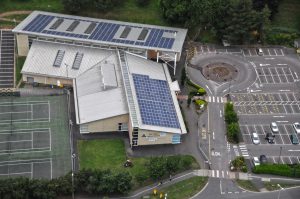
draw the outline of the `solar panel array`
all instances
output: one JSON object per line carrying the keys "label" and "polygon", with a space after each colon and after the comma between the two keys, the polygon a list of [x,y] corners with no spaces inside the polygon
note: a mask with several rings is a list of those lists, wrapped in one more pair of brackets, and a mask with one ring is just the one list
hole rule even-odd
{"label": "solar panel array", "polygon": [[[122,44],[129,45],[133,45],[141,47],[153,47],[160,48],[171,49],[175,41],[174,37],[171,38],[163,36],[165,32],[166,33],[173,33],[174,35],[178,32],[174,30],[161,29],[157,28],[149,28],[145,29],[144,27],[140,26],[126,25],[109,22],[99,22],[88,20],[80,19],[80,20],[67,17],[59,17],[48,15],[38,14],[34,19],[25,26],[24,31],[47,34],[52,35],[64,36],[70,39],[75,38],[98,41],[109,42],[116,44],[114,45]],[[74,25],[66,30],[62,31],[57,29],[64,21],[64,19],[73,20]],[[79,22],[88,22],[90,23],[86,30],[82,33],[73,33],[74,29],[81,23]],[[134,28],[136,28],[141,30],[140,36],[134,40],[127,37]],[[125,27],[123,36],[117,38],[116,34],[120,27]],[[49,29],[45,28],[54,20],[56,20]]]}
{"label": "solar panel array", "polygon": [[14,35],[11,31],[5,30],[0,30],[0,78],[0,88],[13,88],[14,86]]}
{"label": "solar panel array", "polygon": [[167,81],[154,79],[149,78],[149,76],[137,74],[132,74],[140,111],[143,124],[150,125],[166,127],[175,128],[180,128],[180,124],[179,124],[176,111],[174,106],[173,101]]}

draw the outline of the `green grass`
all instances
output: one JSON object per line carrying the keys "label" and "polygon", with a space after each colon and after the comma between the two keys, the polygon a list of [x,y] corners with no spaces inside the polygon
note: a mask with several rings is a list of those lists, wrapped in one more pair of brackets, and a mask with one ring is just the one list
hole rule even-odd
{"label": "green grass", "polygon": [[[275,183],[265,182],[264,184],[265,188],[269,191],[273,191],[281,189],[280,188],[277,184],[279,183]],[[287,188],[299,186],[300,185],[290,184],[281,184],[279,185],[283,188]]]}
{"label": "green grass", "polygon": [[21,80],[22,76],[21,71],[23,66],[26,59],[26,57],[17,57],[16,70],[16,83],[19,84],[17,83]]}
{"label": "green grass", "polygon": [[[155,182],[149,179],[141,184],[139,184],[135,178],[138,174],[142,173],[146,173],[148,176],[148,171],[145,165],[150,159],[147,157],[142,157],[136,158],[130,157],[126,157],[125,148],[124,143],[122,139],[102,139],[100,140],[81,140],[77,143],[79,154],[79,161],[80,169],[108,169],[120,171],[128,171],[133,177],[134,188],[141,186],[148,185]],[[193,157],[188,155],[181,155],[181,158],[188,158],[192,159],[192,169],[199,169],[199,165]],[[127,158],[131,160],[134,166],[130,168],[122,167]]]}
{"label": "green grass", "polygon": [[191,197],[197,193],[202,190],[207,183],[208,179],[207,177],[202,177],[196,176],[189,179],[184,180],[169,186],[160,190],[158,190],[158,194],[156,196],[152,195],[151,198],[152,199],[159,199],[160,192],[164,194],[167,193],[169,199],[187,199]]}
{"label": "green grass", "polygon": [[300,32],[300,1],[298,0],[283,0],[285,1],[280,1],[279,10],[280,11],[276,14],[272,24],[273,27],[280,27],[288,29],[291,29]]}
{"label": "green grass", "polygon": [[10,15],[5,17],[5,18],[10,19],[16,19],[18,22],[18,20],[21,21],[27,17],[29,15],[27,14],[19,14],[15,15]]}
{"label": "green grass", "polygon": [[83,169],[83,168],[88,169],[107,169],[111,168],[116,169],[121,169],[123,168],[123,164],[126,160],[126,155],[124,149],[124,142],[120,139],[108,139],[104,140],[96,140],[86,141],[80,140],[78,143],[78,148],[80,160],[80,168]]}
{"label": "green grass", "polygon": [[239,180],[237,179],[236,181],[238,185],[239,186],[246,190],[257,192],[259,192],[259,191],[254,185],[251,181],[247,180]]}
{"label": "green grass", "polygon": [[15,23],[14,22],[4,21],[0,21],[0,29],[11,28],[15,27]]}
{"label": "green grass", "polygon": [[63,7],[61,3],[61,0],[18,0],[1,0],[0,13],[9,11],[22,10],[41,10],[46,11],[61,12],[63,11]]}
{"label": "green grass", "polygon": [[144,23],[158,25],[166,25],[166,22],[163,20],[159,6],[159,0],[154,0],[150,1],[149,5],[145,7],[139,7],[136,2],[136,0],[124,0],[122,5],[118,7],[114,8],[114,9],[105,13],[103,12],[97,12],[88,10],[81,13],[81,15],[86,16],[109,19],[125,21],[132,22],[140,23]]}

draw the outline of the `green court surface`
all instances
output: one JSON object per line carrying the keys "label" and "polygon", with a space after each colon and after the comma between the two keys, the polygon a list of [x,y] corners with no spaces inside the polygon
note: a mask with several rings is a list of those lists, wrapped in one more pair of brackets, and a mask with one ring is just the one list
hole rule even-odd
{"label": "green court surface", "polygon": [[61,96],[49,96],[27,97],[0,97],[0,178],[23,176],[31,178],[45,178],[49,179],[58,177],[68,173],[71,169],[70,140],[68,125],[67,95]]}

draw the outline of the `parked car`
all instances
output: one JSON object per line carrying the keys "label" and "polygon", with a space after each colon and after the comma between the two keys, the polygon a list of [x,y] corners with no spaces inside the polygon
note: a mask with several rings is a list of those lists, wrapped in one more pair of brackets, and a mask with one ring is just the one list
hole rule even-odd
{"label": "parked car", "polygon": [[275,135],[271,132],[270,132],[266,134],[266,138],[265,139],[269,142],[267,143],[273,144],[275,140]]}
{"label": "parked car", "polygon": [[267,159],[266,155],[260,155],[260,158],[259,159],[261,164],[266,164],[267,163]]}
{"label": "parked car", "polygon": [[257,48],[256,51],[257,49],[257,53],[260,57],[261,56],[263,55],[263,51],[262,48]]}
{"label": "parked car", "polygon": [[253,144],[259,144],[260,142],[258,135],[256,132],[253,132],[252,136],[252,140]]}
{"label": "parked car", "polygon": [[253,157],[253,162],[254,166],[259,166],[260,164],[260,159],[259,161],[258,157]]}
{"label": "parked car", "polygon": [[300,123],[298,122],[297,122],[293,124],[294,130],[295,128],[296,133],[300,133]]}
{"label": "parked car", "polygon": [[292,133],[290,136],[290,137],[292,144],[299,144],[299,140],[296,133]]}
{"label": "parked car", "polygon": [[278,126],[276,122],[272,122],[270,126],[272,131],[272,132],[277,133],[279,132],[279,130]]}

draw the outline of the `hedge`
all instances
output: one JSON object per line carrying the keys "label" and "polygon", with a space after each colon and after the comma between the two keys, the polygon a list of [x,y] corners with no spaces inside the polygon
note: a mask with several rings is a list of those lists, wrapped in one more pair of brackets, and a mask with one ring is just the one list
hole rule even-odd
{"label": "hedge", "polygon": [[295,177],[299,178],[300,176],[300,164],[296,165],[278,164],[262,164],[264,165],[260,165],[253,168],[253,172],[257,174],[270,174],[282,176],[291,177]]}

